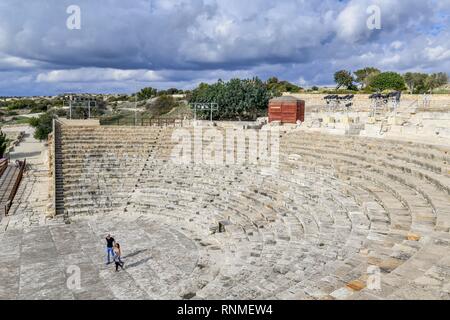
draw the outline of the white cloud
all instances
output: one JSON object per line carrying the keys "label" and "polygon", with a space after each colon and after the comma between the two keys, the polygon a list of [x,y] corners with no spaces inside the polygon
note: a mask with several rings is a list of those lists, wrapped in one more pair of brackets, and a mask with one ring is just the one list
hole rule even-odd
{"label": "white cloud", "polygon": [[450,59],[450,48],[446,48],[441,45],[439,45],[435,47],[427,47],[424,49],[425,55],[428,59],[434,62],[436,62]]}
{"label": "white cloud", "polygon": [[390,48],[392,48],[394,50],[399,50],[403,48],[404,48],[404,43],[400,41],[395,41],[390,44]]}
{"label": "white cloud", "polygon": [[37,82],[89,82],[125,81],[129,80],[138,81],[160,81],[164,79],[154,71],[150,70],[124,70],[105,68],[107,69],[95,68],[79,68],[81,69],[55,70],[49,72],[39,73],[36,78]]}
{"label": "white cloud", "polygon": [[31,68],[36,67],[36,64],[32,61],[24,59],[17,57],[6,55],[0,53],[0,69],[20,69]]}

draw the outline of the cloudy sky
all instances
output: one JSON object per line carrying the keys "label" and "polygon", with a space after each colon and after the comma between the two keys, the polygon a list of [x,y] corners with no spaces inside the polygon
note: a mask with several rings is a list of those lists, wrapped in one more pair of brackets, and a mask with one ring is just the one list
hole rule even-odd
{"label": "cloudy sky", "polygon": [[[0,0],[0,96],[15,95],[50,95],[65,92],[96,92],[109,93],[132,92],[145,86],[162,88],[176,87],[184,89],[191,88],[201,82],[213,82],[219,79],[260,76],[263,80],[273,75],[304,86],[333,84],[332,74],[339,69],[355,70],[362,67],[372,66],[391,71],[450,72],[450,0],[213,0]],[[381,15],[381,29],[368,29],[367,22],[373,12],[367,10],[371,5],[379,6]],[[78,21],[67,10],[72,4],[80,7],[80,29],[70,29],[66,25]]]}

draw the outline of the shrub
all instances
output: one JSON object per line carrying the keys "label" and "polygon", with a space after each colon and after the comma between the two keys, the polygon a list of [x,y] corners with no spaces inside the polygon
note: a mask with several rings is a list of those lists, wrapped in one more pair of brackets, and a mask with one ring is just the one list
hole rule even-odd
{"label": "shrub", "polygon": [[182,90],[175,88],[168,88],[170,89],[158,91],[157,94],[159,96],[167,95],[182,94],[184,93],[183,90]]}
{"label": "shrub", "polygon": [[421,73],[413,73],[409,72],[403,75],[403,76],[405,83],[407,86],[411,94],[414,93],[423,93],[427,91],[426,86],[426,80],[428,76],[427,74]]}
{"label": "shrub", "polygon": [[150,112],[151,117],[158,117],[171,111],[171,110],[179,105],[178,103],[172,96],[168,95],[164,95],[160,96],[153,102],[147,107]]}
{"label": "shrub", "polygon": [[287,81],[280,81],[275,77],[270,77],[266,82],[266,84],[269,90],[276,93],[276,94],[280,95],[284,92],[297,93],[304,89],[303,88],[291,83]]}
{"label": "shrub", "polygon": [[48,135],[52,132],[52,124],[54,116],[54,112],[47,112],[37,117],[39,118],[34,117],[29,120],[30,125],[34,127],[35,129],[34,137],[39,140],[46,140],[48,139]]}
{"label": "shrub", "polygon": [[380,91],[389,90],[396,90],[400,91],[406,89],[405,84],[405,82],[403,78],[400,74],[393,72],[385,72],[377,75],[371,79],[370,87]]}
{"label": "shrub", "polygon": [[434,89],[444,85],[448,83],[448,75],[445,73],[442,72],[438,73],[430,74],[425,81],[425,86],[426,84],[427,89],[432,91]]}
{"label": "shrub", "polygon": [[7,104],[7,110],[16,110],[21,109],[32,108],[35,106],[35,102],[33,100],[27,99],[19,99],[21,100],[16,100],[12,101]]}
{"label": "shrub", "polygon": [[6,150],[7,146],[7,139],[5,134],[0,130],[0,158],[2,158]]}
{"label": "shrub", "polygon": [[[137,98],[139,101],[146,100],[156,96],[157,94],[157,89],[151,87],[147,87],[142,89],[141,90],[141,91],[137,93]],[[133,99],[134,101],[134,97],[132,97]]]}

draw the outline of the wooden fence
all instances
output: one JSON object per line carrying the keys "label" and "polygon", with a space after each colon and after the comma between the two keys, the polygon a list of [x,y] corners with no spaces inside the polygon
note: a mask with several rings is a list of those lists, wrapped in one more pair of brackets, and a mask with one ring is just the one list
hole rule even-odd
{"label": "wooden fence", "polygon": [[175,118],[140,118],[136,119],[132,118],[118,118],[116,119],[104,119],[100,120],[100,125],[107,125],[130,126],[148,126],[171,127],[175,127],[179,126],[182,127],[184,123],[186,123],[191,120],[186,120]]}

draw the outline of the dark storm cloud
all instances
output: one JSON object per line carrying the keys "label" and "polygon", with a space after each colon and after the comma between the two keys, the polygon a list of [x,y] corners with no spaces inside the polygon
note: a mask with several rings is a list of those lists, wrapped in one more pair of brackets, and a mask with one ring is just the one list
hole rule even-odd
{"label": "dark storm cloud", "polygon": [[[385,69],[399,70],[449,71],[450,51],[448,23],[449,1],[419,0],[353,0],[349,1],[265,0],[244,1],[240,0],[106,0],[102,1],[80,0],[0,0],[0,95],[8,93],[26,94],[30,91],[43,93],[70,90],[96,89],[106,91],[132,91],[137,86],[152,85],[189,87],[200,81],[213,81],[219,77],[225,79],[236,76],[267,76],[274,75],[302,84],[326,84],[332,82],[332,73],[339,68],[352,69],[372,65]],[[381,10],[382,30],[369,30],[366,25],[368,6],[377,4]],[[71,5],[78,5],[81,10],[81,30],[68,30],[66,8]]]}

